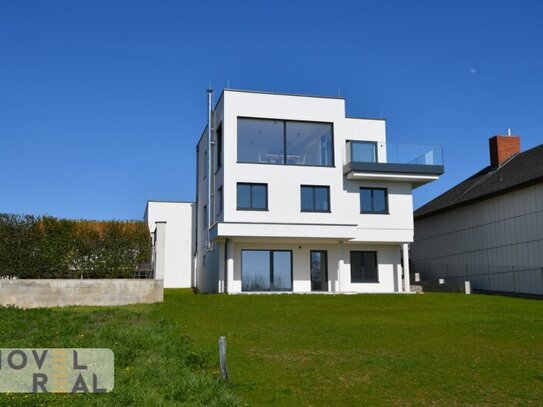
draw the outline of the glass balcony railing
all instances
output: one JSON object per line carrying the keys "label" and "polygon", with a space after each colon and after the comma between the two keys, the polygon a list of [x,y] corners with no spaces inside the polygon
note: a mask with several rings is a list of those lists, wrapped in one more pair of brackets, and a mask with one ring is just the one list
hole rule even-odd
{"label": "glass balcony railing", "polygon": [[443,165],[443,150],[441,145],[417,145],[405,144],[383,143],[379,143],[379,145],[384,145],[386,152],[386,162],[389,163],[407,164],[430,165]]}
{"label": "glass balcony railing", "polygon": [[441,145],[423,145],[401,144],[376,142],[358,141],[347,141],[346,159],[345,164],[350,163],[369,163],[427,165],[432,166],[443,166],[443,150]]}

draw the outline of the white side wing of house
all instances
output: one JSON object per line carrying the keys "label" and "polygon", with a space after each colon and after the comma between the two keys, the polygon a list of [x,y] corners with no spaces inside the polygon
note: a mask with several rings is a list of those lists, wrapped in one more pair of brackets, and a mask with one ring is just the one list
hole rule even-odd
{"label": "white side wing of house", "polygon": [[156,222],[165,222],[165,255],[164,288],[189,288],[193,286],[193,277],[194,235],[194,224],[195,204],[190,202],[171,202],[149,201],[145,213],[145,220],[148,224],[151,235],[155,230],[156,226]]}

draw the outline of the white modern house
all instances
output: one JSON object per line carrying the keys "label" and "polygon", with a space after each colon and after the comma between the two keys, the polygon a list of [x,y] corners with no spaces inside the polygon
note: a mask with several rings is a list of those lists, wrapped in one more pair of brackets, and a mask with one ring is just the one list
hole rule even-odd
{"label": "white modern house", "polygon": [[[194,258],[186,259],[181,273],[192,273],[192,285],[203,292],[236,293],[274,292],[381,293],[409,292],[408,244],[413,241],[413,216],[412,189],[437,179],[443,172],[442,149],[438,146],[387,145],[385,120],[346,117],[344,98],[267,93],[225,89],[213,107],[210,91],[208,124],[197,145],[197,192],[194,217],[186,215],[184,228],[194,232]],[[150,227],[153,232],[161,217],[153,216]],[[170,226],[166,221],[165,228],[168,235]]]}

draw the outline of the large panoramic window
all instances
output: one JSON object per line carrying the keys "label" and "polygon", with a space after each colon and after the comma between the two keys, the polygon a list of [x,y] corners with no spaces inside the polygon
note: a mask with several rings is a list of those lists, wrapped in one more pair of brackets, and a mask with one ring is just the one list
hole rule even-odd
{"label": "large panoramic window", "polygon": [[238,119],[238,136],[237,140],[238,158],[238,162],[284,164],[285,155],[284,144],[284,121],[274,120],[244,119]]}
{"label": "large panoramic window", "polygon": [[387,190],[384,188],[360,188],[360,199],[361,213],[367,213],[384,214],[388,214],[388,203]]}
{"label": "large panoramic window", "polygon": [[377,162],[377,146],[376,142],[356,141],[350,141],[351,152],[351,161],[356,162]]}
{"label": "large panoramic window", "polygon": [[325,166],[332,166],[332,124],[301,122],[292,122],[288,121],[286,124],[286,156],[287,164],[302,165]]}
{"label": "large panoramic window", "polygon": [[377,257],[377,253],[374,251],[351,251],[350,254],[351,278],[351,283],[378,282]]}
{"label": "large panoramic window", "polygon": [[238,131],[237,144],[238,162],[253,163],[322,166],[333,166],[333,128],[331,123],[302,122],[264,119],[238,118]]}
{"label": "large panoramic window", "polygon": [[237,210],[262,210],[264,211],[268,209],[267,204],[267,184],[238,183],[237,186]]}
{"label": "large panoramic window", "polygon": [[284,250],[241,250],[241,257],[242,291],[292,291],[292,252]]}
{"label": "large panoramic window", "polygon": [[301,212],[330,212],[330,190],[328,186],[317,186],[301,185]]}

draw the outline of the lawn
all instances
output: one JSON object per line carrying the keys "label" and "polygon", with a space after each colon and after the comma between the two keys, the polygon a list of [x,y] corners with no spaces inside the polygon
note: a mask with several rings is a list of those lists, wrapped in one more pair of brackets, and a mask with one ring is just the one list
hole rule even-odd
{"label": "lawn", "polygon": [[[261,295],[257,296],[195,295],[185,290],[167,290],[164,304],[110,308],[74,308],[43,310],[0,309],[0,347],[110,347],[116,354],[116,387],[113,393],[105,395],[56,395],[38,396],[8,395],[0,396],[0,403],[13,405],[27,401],[71,405],[73,399],[80,404],[111,405],[152,405],[182,403],[197,405],[234,405],[238,404],[288,406],[375,405],[540,405],[543,395],[543,301],[494,296],[450,294],[330,296],[321,295]],[[227,386],[218,379],[217,338],[224,334],[228,341],[228,361],[232,381]]]}
{"label": "lawn", "polygon": [[174,295],[170,295],[166,304],[141,305],[120,307],[76,307],[24,310],[12,308],[0,308],[0,348],[65,347],[91,347],[112,349],[115,355],[115,387],[113,392],[105,394],[0,394],[0,405],[11,406],[149,406],[174,405],[207,406],[235,406],[240,404],[230,390],[216,377],[209,373],[216,363],[215,354],[203,350],[197,351],[192,347],[174,322],[164,317],[164,309],[176,305],[173,300]]}

